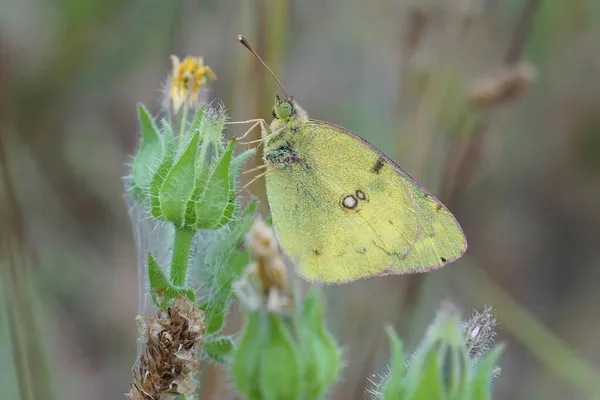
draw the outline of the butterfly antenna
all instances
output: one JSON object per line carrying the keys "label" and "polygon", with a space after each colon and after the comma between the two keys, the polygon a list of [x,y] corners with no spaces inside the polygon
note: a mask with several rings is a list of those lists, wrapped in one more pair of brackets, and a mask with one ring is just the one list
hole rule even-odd
{"label": "butterfly antenna", "polygon": [[238,35],[237,39],[242,45],[250,51],[267,70],[270,74],[275,80],[285,95],[287,100],[291,98],[286,90],[284,86],[274,73],[269,67],[262,59],[252,47],[249,43],[242,35]]}

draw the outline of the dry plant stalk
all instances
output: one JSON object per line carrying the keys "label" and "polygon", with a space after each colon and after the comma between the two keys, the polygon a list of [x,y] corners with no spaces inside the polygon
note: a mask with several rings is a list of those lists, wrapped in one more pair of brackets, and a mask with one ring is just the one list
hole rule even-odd
{"label": "dry plant stalk", "polygon": [[535,68],[529,63],[522,62],[517,64],[504,66],[501,69],[475,81],[471,86],[468,92],[468,97],[471,104],[482,108],[495,106],[513,101],[525,92],[535,78],[536,74]]}
{"label": "dry plant stalk", "polygon": [[126,395],[129,400],[154,400],[175,398],[180,394],[190,395],[194,393],[197,385],[194,376],[199,370],[198,356],[205,333],[204,312],[197,307],[195,303],[185,297],[178,297],[172,307],[159,310],[157,316],[152,318],[146,324],[142,316],[138,316],[138,321],[143,331],[145,344],[140,358],[134,369],[134,377],[130,392]]}

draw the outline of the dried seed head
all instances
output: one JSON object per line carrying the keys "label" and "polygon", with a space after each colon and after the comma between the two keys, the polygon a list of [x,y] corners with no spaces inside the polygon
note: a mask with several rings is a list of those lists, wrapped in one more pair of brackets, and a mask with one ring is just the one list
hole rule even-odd
{"label": "dried seed head", "polygon": [[272,229],[268,227],[260,217],[257,217],[254,222],[247,236],[246,241],[247,245],[250,250],[251,257],[256,269],[256,273],[262,287],[265,291],[274,288],[282,290],[286,288],[286,273],[285,264],[274,233]]}
{"label": "dried seed head", "polygon": [[275,257],[279,256],[279,248],[273,230],[267,226],[263,219],[259,216],[254,221],[250,231],[246,237],[246,244],[251,252],[252,259],[256,261],[257,259],[264,258]]}
{"label": "dried seed head", "polygon": [[197,358],[205,332],[204,317],[204,312],[186,297],[178,297],[171,308],[158,310],[158,315],[146,323],[137,318],[139,326],[145,327],[144,335],[147,339],[140,358],[134,369],[134,377],[130,392],[126,395],[129,400],[145,400],[166,398],[170,395],[184,394],[188,395],[194,393],[196,386],[194,376],[200,368]]}
{"label": "dried seed head", "polygon": [[478,107],[490,107],[510,102],[515,100],[526,91],[535,78],[537,73],[534,67],[529,63],[522,62],[518,64],[507,66],[489,75],[475,81],[470,87],[468,92],[468,96],[470,103]]}
{"label": "dried seed head", "polygon": [[238,297],[250,310],[265,306],[268,311],[275,312],[280,312],[290,306],[292,303],[287,282],[286,265],[273,230],[265,224],[261,217],[257,217],[246,237],[246,245],[250,251],[251,262],[248,266],[243,277],[234,284],[234,289]]}
{"label": "dried seed head", "polygon": [[491,307],[486,307],[482,313],[475,311],[468,320],[462,322],[462,327],[466,334],[466,339],[471,358],[475,361],[487,353],[490,349],[496,335],[495,328],[497,321]]}

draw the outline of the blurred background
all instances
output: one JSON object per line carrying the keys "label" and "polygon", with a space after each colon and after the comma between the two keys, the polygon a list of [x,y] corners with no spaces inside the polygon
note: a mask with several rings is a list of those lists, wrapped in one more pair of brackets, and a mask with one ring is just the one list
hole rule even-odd
{"label": "blurred background", "polygon": [[[329,0],[325,1],[259,0],[130,0],[0,0],[0,281],[0,399],[17,399],[18,377],[28,370],[23,399],[121,399],[128,388],[136,355],[137,255],[122,180],[139,138],[135,104],[142,101],[154,113],[160,112],[164,85],[171,68],[169,55],[201,55],[218,76],[207,97],[222,100],[233,119],[269,118],[276,85],[235,38],[243,32],[310,116],[352,129],[381,148],[450,207],[461,224],[470,243],[465,257],[441,270],[424,275],[376,278],[327,289],[329,324],[344,348],[345,372],[331,399],[367,399],[368,378],[386,366],[389,345],[382,327],[392,323],[410,350],[419,340],[441,301],[450,298],[466,313],[492,305],[499,321],[497,340],[508,345],[501,359],[502,374],[493,386],[497,399],[600,399],[600,141],[600,2],[593,0]],[[211,365],[202,376],[202,399],[233,399],[224,369]],[[262,180],[249,187],[268,211]]]}

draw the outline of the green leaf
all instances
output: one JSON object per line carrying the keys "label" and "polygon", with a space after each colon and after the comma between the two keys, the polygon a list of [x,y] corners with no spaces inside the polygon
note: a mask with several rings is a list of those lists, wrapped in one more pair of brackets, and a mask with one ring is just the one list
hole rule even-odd
{"label": "green leaf", "polygon": [[261,311],[256,311],[247,313],[245,326],[242,331],[241,337],[232,358],[230,371],[233,382],[238,390],[247,397],[248,400],[261,400],[258,378],[260,363],[260,356],[266,333],[265,314]]}
{"label": "green leaf", "polygon": [[209,118],[206,124],[205,130],[204,134],[208,141],[215,146],[215,152],[219,155],[223,152],[224,148],[223,143],[223,137],[222,133],[224,124],[226,117],[225,113],[221,112],[214,117],[214,114],[208,116]]}
{"label": "green leaf", "polygon": [[302,378],[301,374],[300,361],[294,342],[287,326],[284,324],[280,315],[270,314],[267,316],[269,321],[268,335],[261,348],[259,375],[258,379],[260,387],[260,391],[264,400],[289,400],[300,399],[302,394],[301,387]]}
{"label": "green leaf", "polygon": [[205,340],[203,345],[203,349],[207,354],[211,358],[221,363],[229,364],[231,360],[232,355],[235,349],[233,341],[230,337],[226,336],[216,336],[218,337],[209,338]]}
{"label": "green leaf", "polygon": [[228,223],[236,212],[239,202],[238,198],[233,198],[236,196],[237,188],[238,176],[240,168],[246,163],[248,159],[256,153],[256,149],[250,149],[233,158],[230,169],[230,179],[229,177],[230,188],[229,199],[235,199],[229,202],[223,214],[222,219],[218,225],[222,226]]}
{"label": "green leaf", "polygon": [[248,160],[251,157],[256,153],[256,149],[250,149],[241,153],[234,157],[231,163],[230,176],[233,183],[232,188],[235,192],[235,182],[240,169]]}
{"label": "green leaf", "polygon": [[173,129],[169,121],[164,117],[161,121],[161,132],[163,140],[163,153],[174,153],[175,146]]}
{"label": "green leaf", "polygon": [[133,163],[132,170],[132,184],[134,192],[134,198],[142,201],[145,191],[149,185],[154,173],[153,172],[160,160],[162,149],[161,137],[152,117],[143,104],[138,104],[138,116],[141,128],[141,133],[140,146]]}
{"label": "green leaf", "polygon": [[162,159],[157,170],[151,180],[149,190],[151,206],[151,212],[152,216],[158,219],[162,219],[162,213],[160,205],[159,193],[165,178],[172,167],[175,153],[174,152],[174,142],[172,129],[168,121],[163,119],[162,122],[162,130],[164,145]]}
{"label": "green leaf", "polygon": [[211,334],[219,332],[224,327],[231,297],[232,287],[233,281],[239,277],[243,272],[249,261],[248,253],[236,252],[229,259],[227,265],[222,267],[220,271],[216,276],[210,288],[210,293],[206,303],[205,318],[207,334]]}
{"label": "green leaf", "polygon": [[324,311],[323,302],[317,287],[311,287],[303,304],[301,319],[301,344],[304,372],[304,395],[309,399],[320,399],[338,377],[340,366],[340,352],[332,337],[324,325]]}
{"label": "green leaf", "polygon": [[229,174],[234,146],[233,140],[227,148],[217,163],[208,180],[202,194],[196,203],[195,209],[196,211],[196,227],[206,229],[213,229],[217,228],[230,201],[230,176]]}
{"label": "green leaf", "polygon": [[219,239],[217,245],[210,248],[209,263],[214,269],[218,265],[226,265],[228,257],[232,255],[243,241],[244,237],[249,231],[255,217],[257,209],[257,201],[251,201],[243,213],[225,228],[224,228],[219,231],[222,235]]}
{"label": "green leaf", "polygon": [[500,355],[505,347],[502,345],[497,345],[486,355],[474,365],[475,372],[470,384],[471,391],[473,400],[486,400],[491,398],[491,382],[492,372],[497,363]]}
{"label": "green leaf", "polygon": [[232,287],[232,283],[240,277],[249,262],[248,252],[238,250],[238,246],[242,242],[244,235],[248,232],[256,214],[257,203],[253,201],[248,206],[243,215],[233,221],[228,225],[215,233],[213,242],[205,241],[206,248],[199,248],[200,253],[206,254],[205,263],[199,272],[209,291],[208,297],[205,301],[206,321],[208,334],[219,332],[223,326],[230,302]]}
{"label": "green leaf", "polygon": [[179,296],[187,296],[190,300],[195,301],[195,294],[193,290],[189,289],[181,288],[171,285],[162,269],[152,255],[148,254],[147,260],[149,281],[153,302],[160,308],[164,308],[168,306],[172,300],[176,299]]}
{"label": "green leaf", "polygon": [[410,399],[415,400],[441,400],[446,399],[442,381],[442,372],[441,363],[439,359],[439,353],[434,349],[427,349],[430,350],[423,354],[422,360],[417,364],[411,364],[410,369],[415,369],[415,374],[410,377],[414,386]]}
{"label": "green leaf", "polygon": [[190,128],[190,132],[194,132],[197,130],[202,131],[203,129],[203,125],[205,121],[206,111],[206,107],[201,107],[203,108],[198,109],[195,115]]}
{"label": "green leaf", "polygon": [[391,353],[390,360],[390,374],[386,379],[384,384],[383,397],[384,400],[393,400],[405,398],[404,380],[405,366],[405,362],[402,343],[392,328],[388,326],[386,330],[390,340],[390,349]]}
{"label": "green leaf", "polygon": [[160,209],[164,219],[173,223],[178,226],[183,225],[187,202],[190,198],[194,190],[195,172],[195,161],[199,138],[199,133],[195,131],[178,159],[169,171],[163,182],[159,192]]}
{"label": "green leaf", "polygon": [[424,339],[419,346],[412,359],[405,375],[405,380],[407,396],[412,399],[452,399],[461,398],[465,392],[466,379],[469,375],[470,361],[462,356],[466,355],[466,344],[460,322],[460,317],[457,311],[451,306],[444,306],[438,312],[434,320],[428,329]]}

